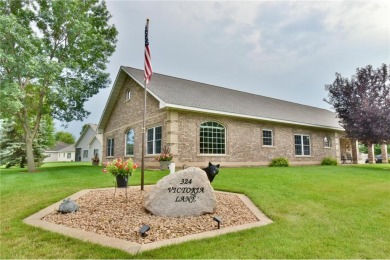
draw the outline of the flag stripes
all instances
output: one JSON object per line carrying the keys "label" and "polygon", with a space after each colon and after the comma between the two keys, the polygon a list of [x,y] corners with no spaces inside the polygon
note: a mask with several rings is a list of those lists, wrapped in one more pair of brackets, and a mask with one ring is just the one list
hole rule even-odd
{"label": "flag stripes", "polygon": [[144,76],[145,84],[148,84],[151,79],[152,73],[153,73],[152,70],[151,58],[149,46],[148,35],[149,19],[147,19],[145,29],[145,52],[144,57],[145,55],[144,70]]}

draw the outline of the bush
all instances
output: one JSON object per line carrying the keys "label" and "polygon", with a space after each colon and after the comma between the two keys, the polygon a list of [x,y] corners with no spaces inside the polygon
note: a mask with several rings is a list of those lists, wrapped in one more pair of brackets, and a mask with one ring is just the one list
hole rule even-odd
{"label": "bush", "polygon": [[287,167],[289,166],[289,162],[288,159],[287,159],[283,157],[280,157],[276,158],[272,159],[272,160],[269,166],[272,167]]}
{"label": "bush", "polygon": [[322,160],[321,165],[338,165],[338,164],[337,160],[331,157],[326,157]]}

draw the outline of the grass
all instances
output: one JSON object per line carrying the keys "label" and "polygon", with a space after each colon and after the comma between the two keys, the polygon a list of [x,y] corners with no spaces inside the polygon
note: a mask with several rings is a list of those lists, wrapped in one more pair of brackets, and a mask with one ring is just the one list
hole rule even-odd
{"label": "grass", "polygon": [[[1,207],[0,258],[390,258],[390,165],[328,166],[276,168],[222,168],[212,184],[215,189],[244,193],[267,215],[274,220],[273,224],[266,226],[224,235],[217,237],[174,245],[134,255],[118,250],[93,244],[25,225],[22,219],[82,189],[91,188],[108,187],[113,185],[112,178],[101,173],[101,167],[68,163],[62,165],[54,163],[44,165],[38,173],[29,174],[19,169],[0,169],[1,193]],[[145,184],[153,184],[169,172],[145,171]],[[130,179],[131,185],[139,185],[140,170]]]}

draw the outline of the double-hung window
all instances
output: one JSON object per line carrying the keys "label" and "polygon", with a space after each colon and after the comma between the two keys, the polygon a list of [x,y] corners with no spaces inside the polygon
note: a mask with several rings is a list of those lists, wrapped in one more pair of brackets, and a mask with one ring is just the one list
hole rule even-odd
{"label": "double-hung window", "polygon": [[147,129],[147,154],[156,154],[161,153],[162,137],[162,127],[160,126],[156,127],[155,127]]}
{"label": "double-hung window", "polygon": [[311,155],[310,143],[310,139],[309,135],[294,135],[295,147],[295,155],[298,156],[307,156]]}
{"label": "double-hung window", "polygon": [[110,138],[108,139],[107,140],[107,156],[114,156],[114,138]]}
{"label": "double-hung window", "polygon": [[206,122],[200,125],[200,153],[203,154],[225,154],[225,127],[222,125],[216,122]]}
{"label": "double-hung window", "polygon": [[262,145],[265,146],[273,146],[273,137],[272,130],[270,130],[264,129],[262,132]]}
{"label": "double-hung window", "polygon": [[[88,158],[88,150],[84,150],[83,153],[83,158]],[[65,158],[65,153],[64,156]]]}

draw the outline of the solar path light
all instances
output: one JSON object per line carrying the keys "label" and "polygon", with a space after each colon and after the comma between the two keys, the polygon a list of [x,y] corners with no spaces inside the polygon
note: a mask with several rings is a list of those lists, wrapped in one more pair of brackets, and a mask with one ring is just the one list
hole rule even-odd
{"label": "solar path light", "polygon": [[221,226],[222,221],[221,217],[217,216],[213,217],[213,220],[217,222],[218,224],[218,229],[220,229],[220,224]]}
{"label": "solar path light", "polygon": [[139,230],[139,234],[140,233],[142,237],[145,237],[149,234],[145,233],[148,232],[150,230],[150,226],[144,224]]}

